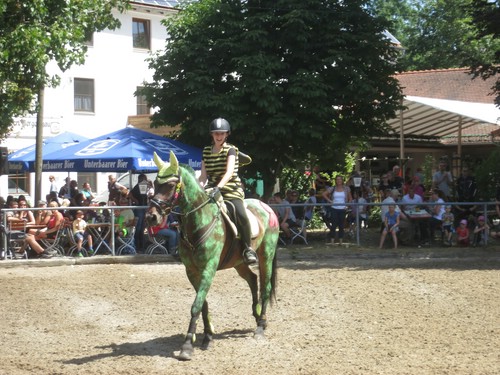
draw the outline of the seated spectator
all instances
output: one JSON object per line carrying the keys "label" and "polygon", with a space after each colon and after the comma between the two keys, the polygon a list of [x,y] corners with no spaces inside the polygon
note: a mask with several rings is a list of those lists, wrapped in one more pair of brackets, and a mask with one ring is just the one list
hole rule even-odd
{"label": "seated spectator", "polygon": [[384,227],[382,231],[379,248],[382,249],[387,235],[389,232],[392,236],[395,250],[398,246],[397,232],[399,231],[400,213],[395,210],[396,206],[394,205],[388,205],[388,211],[385,215],[384,220]]}
{"label": "seated spectator", "polygon": [[353,195],[352,203],[358,203],[358,205],[352,205],[351,210],[348,216],[348,221],[353,224],[357,223],[356,222],[356,216],[359,215],[359,222],[360,226],[363,225],[366,229],[368,226],[368,219],[367,208],[366,204],[367,202],[364,197],[359,195],[359,190],[354,190],[352,195]]}
{"label": "seated spectator", "polygon": [[397,189],[402,192],[404,181],[404,180],[401,175],[401,169],[399,165],[394,165],[392,169],[392,173],[388,174],[389,180],[388,178],[389,188],[393,189]]}
{"label": "seated spectator", "polygon": [[[29,211],[20,211],[19,214],[19,218],[24,221],[25,221],[26,224],[33,224],[35,223],[35,219],[34,215],[32,211],[28,210]],[[28,205],[26,199],[22,199],[18,201],[18,204],[19,208],[28,208]]]}
{"label": "seated spectator", "polygon": [[51,211],[51,213],[46,227],[42,229],[30,229],[27,234],[21,253],[25,251],[26,246],[30,246],[32,250],[36,252],[39,257],[46,258],[50,258],[58,253],[54,250],[49,252],[44,250],[42,246],[37,241],[43,238],[55,238],[60,226],[64,219],[63,215],[57,210],[58,204],[55,202],[49,202],[49,208]]}
{"label": "seated spectator", "polygon": [[166,238],[166,247],[169,254],[176,254],[177,252],[179,241],[179,229],[178,231],[179,224],[177,220],[177,214],[171,213],[165,217],[163,222],[159,226],[150,227],[152,234]]}
{"label": "seated spectator", "polygon": [[84,215],[83,211],[77,210],[75,215],[75,219],[72,224],[73,233],[77,247],[77,257],[83,257],[82,249],[83,241],[86,235],[89,248],[89,254],[93,254],[93,240],[91,234],[86,231],[87,224],[85,220],[83,219]]}
{"label": "seated spectator", "polygon": [[316,207],[312,206],[312,205],[317,203],[316,192],[315,188],[310,188],[308,192],[309,197],[305,203],[307,204],[311,204],[311,206],[308,206],[304,208],[304,219],[308,221],[312,219],[314,212],[314,208]]}
{"label": "seated spectator", "polygon": [[457,245],[460,247],[467,247],[470,245],[470,241],[469,236],[470,235],[469,230],[467,227],[467,220],[463,218],[460,222],[459,226],[456,230],[457,236]]}
{"label": "seated spectator", "polygon": [[[20,216],[20,211],[6,211],[5,215],[8,224],[12,222],[21,222],[22,220]],[[19,205],[17,199],[10,197],[12,198],[7,200],[7,207],[10,209],[18,209]]]}
{"label": "seated spectator", "polygon": [[278,192],[273,195],[275,204],[281,205],[283,206],[276,207],[278,213],[278,217],[280,222],[280,227],[289,241],[291,238],[291,233],[289,229],[290,227],[294,227],[298,226],[296,219],[289,203],[289,202],[283,199],[284,195],[280,192]]}
{"label": "seated spectator", "polygon": [[497,196],[496,211],[499,222],[494,226],[490,232],[490,236],[493,238],[500,239],[500,196],[499,198],[500,192],[500,187],[499,187],[497,192]]}
{"label": "seated spectator", "polygon": [[421,196],[416,194],[414,188],[411,184],[408,188],[408,193],[404,195],[401,201],[401,205],[404,211],[415,211],[420,204],[424,202]]}
{"label": "seated spectator", "polygon": [[446,205],[445,209],[445,213],[443,214],[442,221],[442,229],[444,236],[445,241],[447,241],[448,245],[451,246],[452,244],[452,238],[454,231],[455,233],[454,226],[454,219],[455,221],[454,215],[451,211],[451,205]]}
{"label": "seated spectator", "polygon": [[294,190],[289,190],[286,192],[286,196],[285,200],[289,202],[291,206],[291,208],[297,221],[298,221],[304,217],[304,210],[303,206],[293,206],[291,205],[302,203],[299,199],[299,195],[298,191]]}
{"label": "seated spectator", "polygon": [[[124,237],[131,233],[133,227],[135,227],[135,216],[133,211],[129,208],[124,208],[122,209],[118,207],[114,210],[115,216],[115,235]],[[128,200],[123,195],[122,198],[119,202],[121,204],[118,206],[128,206]]]}
{"label": "seated spectator", "polygon": [[485,221],[485,217],[481,215],[481,216],[478,217],[478,222],[473,231],[473,246],[483,246],[487,244],[487,241],[490,227],[489,226]]}
{"label": "seated spectator", "polygon": [[387,173],[383,173],[380,178],[380,182],[378,187],[379,197],[379,201],[383,201],[387,196],[386,195],[386,191],[388,190],[390,191],[391,190],[389,186],[389,174]]}
{"label": "seated spectator", "polygon": [[82,186],[82,188],[81,193],[83,194],[86,204],[84,205],[90,205],[90,204],[94,198],[90,184],[88,182],[84,182]]}
{"label": "seated spectator", "polygon": [[[50,218],[50,211],[46,210],[37,210],[35,214],[35,224],[40,225],[47,225],[48,222]],[[47,203],[45,201],[41,200],[38,203],[38,207],[41,208],[45,208],[47,207]]]}

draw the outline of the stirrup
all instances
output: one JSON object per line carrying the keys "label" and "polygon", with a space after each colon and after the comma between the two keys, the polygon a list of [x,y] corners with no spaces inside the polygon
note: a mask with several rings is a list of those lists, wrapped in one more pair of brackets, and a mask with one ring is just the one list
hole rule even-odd
{"label": "stirrup", "polygon": [[243,259],[245,263],[249,265],[257,263],[257,255],[255,251],[250,247],[247,247],[243,252]]}

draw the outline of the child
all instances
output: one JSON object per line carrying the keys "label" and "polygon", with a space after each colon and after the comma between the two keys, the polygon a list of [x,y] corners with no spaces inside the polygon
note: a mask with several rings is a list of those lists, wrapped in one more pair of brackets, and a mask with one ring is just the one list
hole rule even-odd
{"label": "child", "polygon": [[480,245],[478,246],[485,245],[487,242],[488,235],[489,231],[489,227],[487,223],[486,225],[485,219],[486,218],[482,215],[478,217],[478,223],[474,229],[473,231],[474,235],[474,239],[473,244],[474,247]]}
{"label": "child", "polygon": [[443,222],[442,223],[442,229],[445,237],[444,237],[450,247],[452,244],[452,236],[454,232],[453,224],[454,222],[454,215],[451,211],[451,205],[447,205],[445,208],[445,212],[442,217]]}
{"label": "child", "polygon": [[384,229],[383,229],[380,241],[380,248],[382,249],[387,233],[391,233],[393,240],[394,244],[394,248],[397,249],[397,233],[399,230],[400,217],[398,212],[395,211],[395,205],[388,205],[389,211],[386,213],[384,221]]}
{"label": "child", "polygon": [[89,254],[93,254],[93,250],[92,237],[89,233],[86,233],[87,222],[83,219],[84,214],[82,210],[78,210],[75,215],[76,217],[72,224],[74,236],[77,247],[77,257],[83,257],[82,248],[83,241],[85,233],[87,235],[87,239],[89,246]]}
{"label": "child", "polygon": [[470,245],[469,236],[469,230],[467,227],[467,221],[468,220],[464,219],[460,221],[460,225],[459,226],[456,230],[457,236],[457,245],[461,247],[466,247]]}

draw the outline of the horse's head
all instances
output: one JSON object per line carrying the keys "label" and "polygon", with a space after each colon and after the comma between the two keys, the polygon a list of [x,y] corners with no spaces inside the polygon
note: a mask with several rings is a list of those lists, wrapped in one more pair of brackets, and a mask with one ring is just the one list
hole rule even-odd
{"label": "horse's head", "polygon": [[147,223],[153,226],[161,223],[164,216],[169,214],[171,210],[177,203],[180,192],[181,181],[179,164],[175,155],[171,150],[170,155],[170,162],[168,163],[163,161],[155,152],[154,155],[154,161],[158,169],[158,173],[154,183],[155,185],[155,195],[150,201],[150,206],[146,216]]}

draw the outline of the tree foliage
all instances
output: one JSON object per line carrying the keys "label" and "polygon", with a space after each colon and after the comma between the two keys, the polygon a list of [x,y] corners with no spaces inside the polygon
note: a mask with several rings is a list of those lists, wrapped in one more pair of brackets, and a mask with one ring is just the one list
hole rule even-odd
{"label": "tree foliage", "polygon": [[[496,42],[496,47],[490,52],[494,53],[493,59],[486,59],[479,57],[471,61],[471,70],[474,75],[481,78],[486,79],[496,75],[500,75],[500,1],[477,0],[473,0],[469,10],[472,15],[472,25],[476,26],[477,34],[476,39],[490,38]],[[500,76],[491,89],[495,96],[495,104],[500,108]]]}
{"label": "tree foliage", "polygon": [[425,1],[413,0],[370,0],[370,10],[386,19],[392,23],[389,29],[402,44],[405,50],[400,60],[403,71],[445,68],[465,67],[470,65],[472,61],[480,61],[491,63],[495,61],[495,54],[500,48],[500,42],[488,33],[478,34],[471,10],[475,8],[477,3],[487,3],[487,0],[429,0]]}
{"label": "tree foliage", "polygon": [[107,29],[113,29],[119,26],[119,22],[112,14],[112,10],[116,8],[122,11],[128,6],[128,1],[122,0],[99,1],[89,0],[2,0],[0,4],[0,135],[4,136],[8,133],[13,117],[21,115],[33,109],[33,99],[42,87],[58,84],[57,77],[48,76],[45,69],[48,62],[54,59],[62,71],[67,70],[71,65],[83,63],[87,48],[85,41],[90,39],[93,32]]}
{"label": "tree foliage", "polygon": [[143,92],[150,104],[158,109],[153,118],[153,126],[170,126],[181,125],[181,138],[200,146],[209,142],[207,127],[212,118],[220,116],[229,119],[233,130],[230,140],[252,156],[253,162],[249,167],[249,174],[259,171],[267,184],[266,191],[274,183],[274,179],[285,166],[295,167],[295,160],[303,160],[309,157],[324,160],[343,160],[345,147],[367,140],[370,136],[382,132],[386,119],[393,117],[399,105],[401,94],[397,81],[393,76],[396,70],[394,62],[397,53],[382,35],[386,25],[382,19],[371,16],[365,9],[366,0],[341,1],[309,0],[207,0],[190,4],[174,18],[165,22],[168,32],[165,50],[150,59],[150,66],[154,71],[154,81],[146,84]]}

